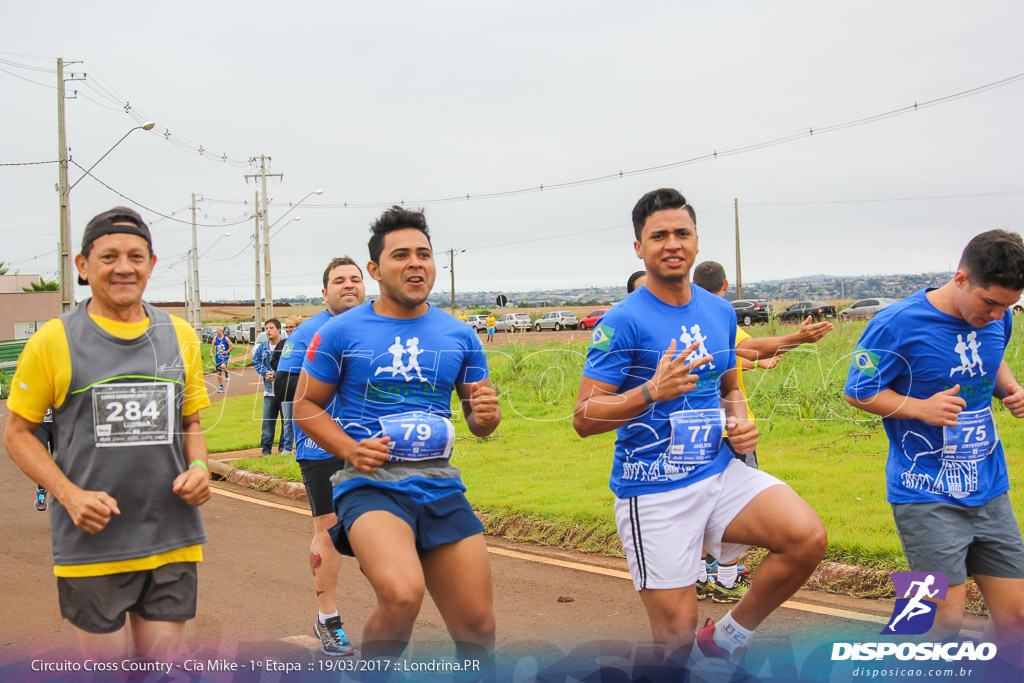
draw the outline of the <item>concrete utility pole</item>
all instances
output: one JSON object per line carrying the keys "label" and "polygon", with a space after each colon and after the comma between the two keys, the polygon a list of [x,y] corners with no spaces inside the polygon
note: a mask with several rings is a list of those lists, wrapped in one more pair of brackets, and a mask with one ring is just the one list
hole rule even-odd
{"label": "concrete utility pole", "polygon": [[68,312],[74,305],[74,292],[72,279],[70,214],[68,180],[68,160],[65,124],[65,101],[63,59],[57,58],[58,134],[59,173],[58,184],[60,207],[60,269],[62,312]]}
{"label": "concrete utility pole", "polygon": [[448,251],[450,265],[449,266],[451,274],[451,306],[452,312],[454,315],[455,303],[455,284],[454,265],[455,255],[457,251],[460,253],[464,253],[465,249],[459,250],[451,247]]}
{"label": "concrete utility pole", "polygon": [[255,316],[254,316],[257,335],[262,329],[262,307],[260,287],[260,247],[259,228],[260,222],[259,195],[257,191],[254,198],[254,215],[255,219],[254,238],[255,264],[255,287],[254,298]]}
{"label": "concrete utility pole", "polygon": [[199,255],[197,247],[195,193],[191,194],[192,230],[192,259],[193,267],[192,271],[193,283],[193,327],[197,332],[201,332],[201,303],[199,291]]}
{"label": "concrete utility pole", "polygon": [[451,278],[451,309],[454,314],[455,308],[455,286],[454,263],[454,255],[455,251],[453,247],[449,251],[450,270]]}
{"label": "concrete utility pole", "polygon": [[[266,162],[271,161],[271,157],[260,155],[258,158],[260,162],[260,174],[248,174],[244,176],[246,179],[259,177],[261,181],[264,253],[265,285],[267,308],[266,313],[267,319],[274,318],[273,307],[271,275],[269,225],[267,205],[266,182],[267,177],[278,177],[283,179],[283,174],[267,174],[266,169]],[[255,157],[250,161],[256,161]]]}
{"label": "concrete utility pole", "polygon": [[740,235],[738,211],[738,198],[734,198],[735,226],[735,241],[736,263],[736,281],[737,299],[743,298],[742,289],[741,259],[740,250]]}

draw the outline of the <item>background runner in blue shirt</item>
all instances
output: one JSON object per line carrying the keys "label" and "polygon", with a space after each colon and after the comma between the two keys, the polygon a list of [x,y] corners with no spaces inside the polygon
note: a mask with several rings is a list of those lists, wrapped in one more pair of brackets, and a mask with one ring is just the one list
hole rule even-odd
{"label": "background runner in blue shirt", "polygon": [[[482,535],[483,527],[466,501],[458,470],[449,463],[454,436],[450,406],[452,391],[458,392],[466,425],[475,436],[491,435],[501,419],[497,396],[489,381],[486,360],[475,332],[452,316],[425,303],[437,273],[424,215],[394,206],[372,224],[367,271],[380,285],[381,299],[326,322],[310,342],[296,394],[295,414],[306,433],[327,451],[346,460],[346,468],[335,476],[335,506],[342,528],[336,539],[339,549],[355,555],[379,598],[363,629],[363,657],[397,656],[406,648],[425,590],[429,590],[454,640],[458,659],[489,659],[494,647],[494,623],[489,559]],[[325,409],[338,394],[342,426]]]}
{"label": "background runner in blue shirt", "polygon": [[928,636],[934,640],[958,633],[962,623],[968,574],[974,577],[989,609],[994,628],[986,629],[986,636],[1001,646],[1024,639],[1024,542],[1007,494],[1009,487],[1006,463],[992,409],[992,396],[999,398],[1014,417],[1024,418],[1024,393],[1003,357],[1013,327],[1010,309],[1024,292],[1024,241],[1016,234],[994,229],[974,237],[965,248],[953,279],[938,289],[923,290],[882,310],[869,324],[853,354],[845,390],[848,403],[882,418],[890,444],[886,468],[887,496],[911,571],[946,573],[950,583],[945,599],[938,601],[934,625]]}
{"label": "background runner in blue shirt", "polygon": [[[296,446],[295,456],[301,471],[313,517],[314,534],[310,545],[309,560],[319,612],[315,627],[324,653],[333,656],[354,654],[354,650],[348,640],[337,608],[336,591],[341,559],[328,532],[338,521],[333,506],[331,477],[343,467],[344,461],[325,451],[302,431],[300,420],[293,420]],[[362,271],[352,259],[346,256],[333,258],[323,273],[323,295],[326,306],[324,310],[299,325],[286,340],[275,376],[275,395],[281,402],[292,402],[305,353],[312,338],[324,323],[336,316],[361,304],[366,299]],[[326,410],[334,416],[336,404],[332,401]]]}

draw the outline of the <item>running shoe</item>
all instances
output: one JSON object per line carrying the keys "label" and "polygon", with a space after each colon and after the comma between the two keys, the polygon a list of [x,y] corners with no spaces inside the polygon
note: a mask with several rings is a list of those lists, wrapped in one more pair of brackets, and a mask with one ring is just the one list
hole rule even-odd
{"label": "running shoe", "polygon": [[315,622],[315,633],[320,638],[323,653],[330,656],[346,656],[354,654],[354,649],[349,642],[343,629],[340,617],[330,617],[325,624],[321,624],[318,618]]}
{"label": "running shoe", "polygon": [[[705,561],[707,575],[710,577],[717,577],[717,573],[719,564],[717,560],[715,560],[709,563]],[[750,569],[744,565],[737,565],[737,576],[741,576],[747,574]]]}
{"label": "running shoe", "polygon": [[695,646],[691,652],[691,657],[694,662],[694,671],[704,670],[715,673],[732,673],[736,667],[735,663],[741,659],[747,648],[739,647],[732,655],[724,648],[714,643],[715,623],[714,619],[709,617],[706,621],[704,627],[697,631],[695,638]]}
{"label": "running shoe", "polygon": [[39,487],[37,490],[34,505],[35,509],[39,511],[45,511],[48,509],[48,505],[46,497],[46,489]]}
{"label": "running shoe", "polygon": [[217,391],[220,393],[224,392],[224,385],[220,385]]}
{"label": "running shoe", "polygon": [[712,584],[712,580],[709,576],[709,579],[704,581],[697,580],[695,584],[696,594],[698,601],[704,601],[713,591]]}
{"label": "running shoe", "polygon": [[731,588],[727,588],[714,579],[714,586],[711,595],[712,602],[725,604],[738,602],[749,589],[750,585],[747,581],[738,577],[734,584]]}

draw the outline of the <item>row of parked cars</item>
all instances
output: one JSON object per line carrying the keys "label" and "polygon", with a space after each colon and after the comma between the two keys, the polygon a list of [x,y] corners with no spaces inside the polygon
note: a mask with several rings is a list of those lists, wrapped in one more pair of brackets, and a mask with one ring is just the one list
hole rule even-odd
{"label": "row of parked cars", "polygon": [[742,299],[731,302],[736,313],[738,323],[747,326],[757,323],[764,323],[773,317],[783,322],[801,322],[809,316],[815,321],[830,319],[851,320],[872,318],[880,310],[898,300],[890,298],[872,298],[858,301],[837,313],[835,306],[821,301],[799,301],[777,312],[769,301],[757,299]]}
{"label": "row of parked cars", "polygon": [[[225,334],[234,344],[247,344],[251,343],[253,331],[255,328],[255,322],[245,322],[237,324],[224,326],[225,330]],[[216,336],[217,326],[208,326],[201,329],[201,343],[211,343]]]}
{"label": "row of parked cars", "polygon": [[[538,332],[547,329],[558,331],[564,329],[587,329],[572,311],[553,311],[533,321],[527,313],[507,313],[496,319],[495,328],[497,332],[509,332],[534,330]],[[487,315],[468,315],[467,321],[478,333],[486,331],[486,323]]]}

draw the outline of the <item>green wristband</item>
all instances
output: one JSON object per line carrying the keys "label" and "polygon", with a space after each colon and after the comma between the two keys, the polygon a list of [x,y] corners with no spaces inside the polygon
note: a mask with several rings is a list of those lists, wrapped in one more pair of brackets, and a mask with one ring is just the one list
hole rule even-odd
{"label": "green wristband", "polygon": [[197,459],[196,458],[189,466],[190,469],[196,465],[199,465],[209,472],[209,468],[206,463]]}

